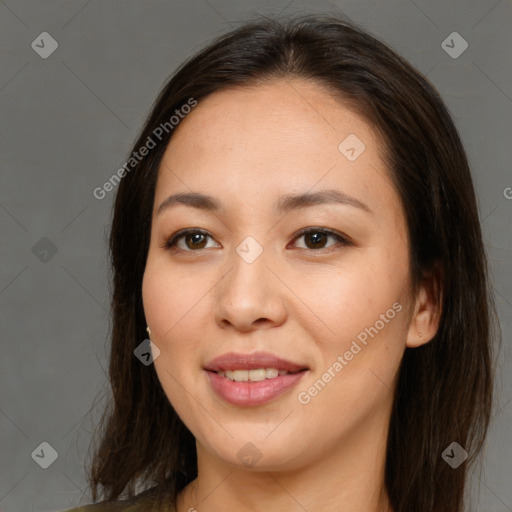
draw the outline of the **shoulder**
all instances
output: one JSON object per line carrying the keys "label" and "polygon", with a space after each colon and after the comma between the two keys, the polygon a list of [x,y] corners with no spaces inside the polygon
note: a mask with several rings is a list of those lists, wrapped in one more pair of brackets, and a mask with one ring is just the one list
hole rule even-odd
{"label": "shoulder", "polygon": [[[155,499],[157,495],[158,487],[153,487],[133,497],[126,499],[107,502],[101,502],[87,505],[83,505],[63,512],[161,512],[156,508]],[[165,509],[166,512],[175,512],[175,508],[173,504],[170,509],[168,504]]]}

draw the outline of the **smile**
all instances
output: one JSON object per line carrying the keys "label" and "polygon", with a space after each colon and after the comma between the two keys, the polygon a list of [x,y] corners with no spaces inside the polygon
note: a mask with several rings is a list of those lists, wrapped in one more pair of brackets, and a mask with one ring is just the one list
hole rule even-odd
{"label": "smile", "polygon": [[285,370],[279,370],[276,368],[257,368],[259,369],[245,370],[241,369],[221,371],[217,372],[218,375],[225,377],[230,380],[240,382],[244,382],[248,381],[255,382],[262,381],[266,379],[272,379],[276,378],[280,375],[286,375],[290,373]]}
{"label": "smile", "polygon": [[230,353],[219,356],[208,363],[204,368],[210,386],[214,393],[225,401],[238,406],[252,406],[261,405],[276,399],[296,385],[299,381],[309,370],[307,366],[284,359],[270,353],[258,352],[250,354]]}

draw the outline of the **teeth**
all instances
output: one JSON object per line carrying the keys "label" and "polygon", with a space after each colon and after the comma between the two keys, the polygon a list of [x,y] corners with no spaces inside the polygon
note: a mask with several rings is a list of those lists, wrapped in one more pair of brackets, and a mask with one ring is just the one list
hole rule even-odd
{"label": "teeth", "polygon": [[266,378],[271,379],[271,378],[275,378],[277,377],[279,373],[277,369],[273,368],[268,368],[265,370],[266,374]]}
{"label": "teeth", "polygon": [[247,381],[249,376],[249,371],[247,370],[235,370],[232,372],[232,376],[233,380],[238,381]]}
{"label": "teeth", "polygon": [[258,368],[260,369],[244,370],[229,370],[216,372],[221,376],[224,376],[229,379],[235,381],[242,382],[251,381],[255,382],[260,381],[267,379],[272,379],[278,377],[278,375],[285,375],[289,372],[285,370],[279,370],[275,368]]}
{"label": "teeth", "polygon": [[266,369],[262,368],[260,369],[253,369],[248,372],[248,379],[251,381],[261,381],[266,379]]}

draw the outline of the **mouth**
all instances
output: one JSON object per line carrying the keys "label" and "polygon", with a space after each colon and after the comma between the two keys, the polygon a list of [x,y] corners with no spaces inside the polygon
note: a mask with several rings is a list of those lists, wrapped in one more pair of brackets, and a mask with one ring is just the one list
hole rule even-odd
{"label": "mouth", "polygon": [[229,403],[240,406],[250,406],[259,405],[275,399],[296,384],[309,370],[307,366],[280,358],[272,354],[259,352],[251,354],[241,354],[231,353],[220,356],[211,361],[204,367],[210,384],[216,394]]}
{"label": "mouth", "polygon": [[275,368],[259,368],[255,369],[247,370],[242,369],[219,371],[215,372],[218,376],[224,377],[232,381],[241,382],[259,382],[268,379],[274,379],[279,376],[299,373],[297,372],[288,372],[287,370]]}

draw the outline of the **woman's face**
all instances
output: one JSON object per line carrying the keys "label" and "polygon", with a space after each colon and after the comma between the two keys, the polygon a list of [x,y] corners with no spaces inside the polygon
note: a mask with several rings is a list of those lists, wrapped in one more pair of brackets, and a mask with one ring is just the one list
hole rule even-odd
{"label": "woman's face", "polygon": [[[297,79],[216,92],[199,103],[177,128],[164,156],[156,186],[150,245],[143,282],[143,303],[152,341],[162,351],[153,363],[166,396],[198,442],[198,450],[224,463],[261,469],[293,469],[350,449],[357,436],[369,436],[377,444],[384,442],[399,364],[406,346],[413,307],[409,278],[408,247],[404,214],[383,162],[375,133],[370,126],[317,84]],[[164,203],[173,194],[209,195],[212,202],[192,198]],[[186,228],[193,232],[179,237],[171,247],[164,247],[175,233]],[[293,197],[312,193],[311,199]]]}

